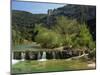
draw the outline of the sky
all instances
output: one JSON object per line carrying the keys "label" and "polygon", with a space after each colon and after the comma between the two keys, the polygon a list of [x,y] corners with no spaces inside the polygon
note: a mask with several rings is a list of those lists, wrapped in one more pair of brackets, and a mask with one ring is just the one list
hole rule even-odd
{"label": "sky", "polygon": [[59,4],[47,3],[43,3],[29,2],[24,2],[12,0],[12,10],[19,10],[26,11],[37,14],[40,13],[47,13],[48,8],[49,9],[52,9],[64,6],[66,4]]}

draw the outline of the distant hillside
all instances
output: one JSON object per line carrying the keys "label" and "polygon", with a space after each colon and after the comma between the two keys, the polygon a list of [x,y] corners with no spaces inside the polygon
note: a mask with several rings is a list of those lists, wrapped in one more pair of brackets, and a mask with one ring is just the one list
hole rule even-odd
{"label": "distant hillside", "polygon": [[30,26],[28,27],[33,26],[35,25],[33,24],[40,22],[40,20],[47,14],[33,14],[29,12],[16,10],[12,10],[12,24],[15,25],[20,26],[18,27],[23,26]]}
{"label": "distant hillside", "polygon": [[33,31],[35,24],[40,22],[42,19],[43,18],[47,15],[45,14],[33,14],[29,12],[16,10],[12,10],[12,27],[13,29],[22,33],[22,36],[24,36],[24,39],[31,38],[32,38]]}

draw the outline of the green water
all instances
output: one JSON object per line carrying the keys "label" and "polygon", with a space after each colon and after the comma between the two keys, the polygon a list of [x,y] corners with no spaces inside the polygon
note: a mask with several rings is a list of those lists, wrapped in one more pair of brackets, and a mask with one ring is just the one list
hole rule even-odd
{"label": "green water", "polygon": [[37,44],[33,42],[34,43],[27,44],[23,44],[17,45],[13,47],[12,48],[13,51],[22,51],[25,50],[23,51],[30,50],[35,50],[33,51],[41,50],[41,49],[40,45]]}
{"label": "green water", "polygon": [[68,60],[70,61],[64,60],[54,60],[40,61],[31,61],[27,60],[29,61],[22,61],[16,64],[12,65],[12,73],[31,73],[44,72],[48,72],[59,71],[63,71],[78,70],[90,69],[92,69],[87,66],[87,62],[85,62],[78,60]]}

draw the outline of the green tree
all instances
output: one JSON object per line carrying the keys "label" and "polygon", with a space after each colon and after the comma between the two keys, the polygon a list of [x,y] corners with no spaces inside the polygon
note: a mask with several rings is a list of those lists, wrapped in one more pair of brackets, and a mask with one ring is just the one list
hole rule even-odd
{"label": "green tree", "polygon": [[81,50],[81,52],[82,50],[84,54],[86,50],[90,52],[95,49],[96,46],[94,41],[93,40],[92,35],[90,33],[88,28],[86,24],[82,24],[81,26],[80,24],[80,32],[78,36],[79,37],[75,37],[77,38],[73,41],[74,47],[76,47],[76,48]]}
{"label": "green tree", "polygon": [[88,28],[86,24],[82,24],[84,25],[81,25],[80,34],[79,33],[80,38],[80,42],[79,42],[81,46],[86,46],[84,47],[92,48],[92,46],[95,47],[92,45],[95,45],[94,41],[93,43],[92,35],[90,33]]}
{"label": "green tree", "polygon": [[12,32],[12,41],[13,45],[17,45],[23,43],[23,39],[20,32],[13,29]]}
{"label": "green tree", "polygon": [[73,42],[73,38],[74,40],[77,34],[78,35],[80,31],[80,26],[78,22],[74,19],[72,20],[73,19],[69,19],[63,16],[59,17],[57,17],[56,25],[52,28],[53,30],[54,31],[58,33],[62,36],[63,41],[63,45],[70,46],[72,46]]}
{"label": "green tree", "polygon": [[42,47],[47,48],[53,48],[58,47],[62,45],[62,41],[60,40],[62,40],[60,35],[57,33],[53,31],[42,26],[37,26],[35,30],[38,30],[38,33],[35,38],[35,41],[41,45]]}
{"label": "green tree", "polygon": [[78,22],[74,19],[69,19],[63,16],[59,16],[61,17],[57,17],[56,21],[56,25],[54,27],[54,31],[55,31],[63,35],[71,34],[75,34],[79,32],[79,27],[80,27]]}

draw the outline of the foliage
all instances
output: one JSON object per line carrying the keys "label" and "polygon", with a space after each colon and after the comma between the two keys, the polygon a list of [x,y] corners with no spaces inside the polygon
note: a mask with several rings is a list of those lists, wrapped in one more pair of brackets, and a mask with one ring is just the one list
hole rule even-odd
{"label": "foliage", "polygon": [[47,15],[45,14],[33,14],[29,12],[17,10],[12,10],[12,28],[17,31],[21,33],[21,37],[22,37],[27,40],[32,41],[32,37],[34,37],[33,35],[34,31],[33,33],[34,29],[35,23],[39,23],[42,22],[40,21],[44,19],[43,18]]}
{"label": "foliage", "polygon": [[49,48],[53,48],[61,46],[62,42],[61,44],[61,36],[55,32],[54,32],[51,30],[49,30],[43,27],[37,26],[39,27],[35,29],[38,29],[38,33],[35,38],[35,41],[40,44],[41,44],[42,47]]}
{"label": "foliage", "polygon": [[12,41],[13,45],[17,45],[22,43],[23,42],[23,38],[21,37],[21,33],[18,31],[12,30]]}
{"label": "foliage", "polygon": [[83,25],[81,25],[80,37],[81,39],[80,44],[83,45],[89,46],[89,42],[93,41],[92,40],[92,37],[90,33],[89,34],[89,29],[87,28],[85,24]]}
{"label": "foliage", "polygon": [[36,32],[36,31],[38,32],[35,38],[35,40],[36,42],[41,44],[42,47],[49,48],[53,48],[61,46],[73,47],[87,49],[91,49],[95,48],[95,43],[92,38],[92,35],[91,35],[87,26],[84,22],[84,24],[79,24],[76,20],[70,19],[67,18],[63,16],[58,16],[60,17],[57,17],[56,21],[56,25],[53,26],[52,29],[47,29],[49,28],[44,27],[44,25],[40,24],[39,25],[35,25],[35,27],[34,31]]}
{"label": "foliage", "polygon": [[74,19],[69,19],[63,16],[59,16],[58,18],[57,16],[56,22],[56,26],[55,24],[54,31],[55,31],[63,35],[74,34],[75,32],[75,34],[79,32],[79,26],[78,22]]}
{"label": "foliage", "polygon": [[[92,36],[89,31],[89,29],[88,29],[86,24],[82,24],[81,26],[80,24],[80,31],[78,39],[77,37],[75,41],[76,46],[84,47],[87,48],[91,49],[95,48],[95,43],[92,38]],[[77,43],[77,44],[76,45],[76,43]]]}
{"label": "foliage", "polygon": [[80,27],[79,23],[75,20],[69,19],[63,16],[59,17],[57,17],[57,21],[56,25],[52,28],[53,30],[61,35],[63,40],[63,45],[65,45],[69,46],[73,44],[73,39],[75,39],[76,35],[78,35],[80,31]]}

